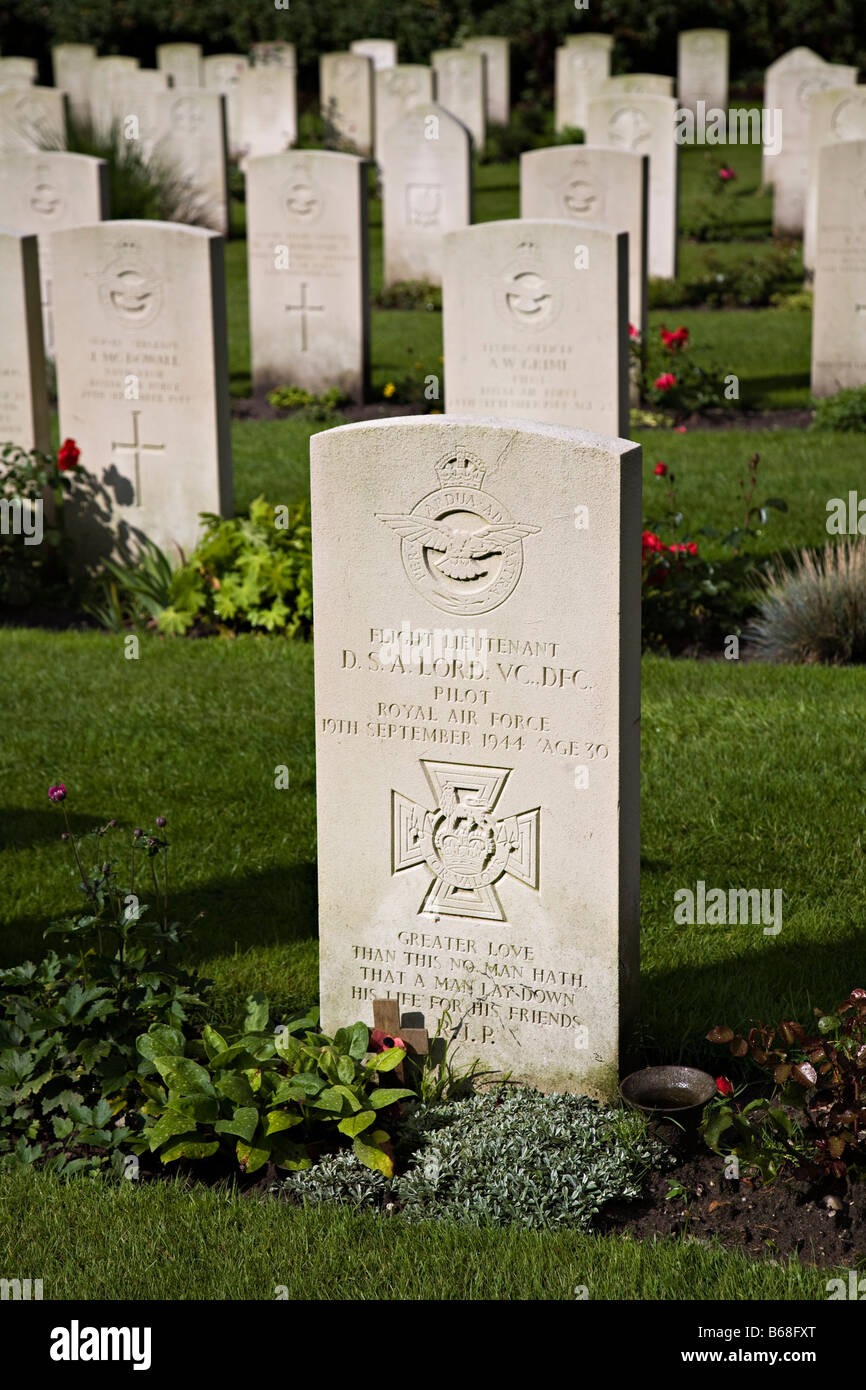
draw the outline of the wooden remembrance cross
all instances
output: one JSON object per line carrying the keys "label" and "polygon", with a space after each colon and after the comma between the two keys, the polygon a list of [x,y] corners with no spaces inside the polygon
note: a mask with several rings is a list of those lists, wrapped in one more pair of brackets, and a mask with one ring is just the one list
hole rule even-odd
{"label": "wooden remembrance cross", "polygon": [[[406,1044],[407,1056],[421,1058],[429,1052],[429,1039],[427,1030],[423,1028],[406,1027],[402,1025],[399,1006],[396,1000],[388,999],[381,999],[373,1001],[373,1023],[375,1029],[380,1029],[388,1036],[399,1036]],[[393,1070],[395,1078],[401,1081],[405,1080],[403,1072],[403,1062]]]}

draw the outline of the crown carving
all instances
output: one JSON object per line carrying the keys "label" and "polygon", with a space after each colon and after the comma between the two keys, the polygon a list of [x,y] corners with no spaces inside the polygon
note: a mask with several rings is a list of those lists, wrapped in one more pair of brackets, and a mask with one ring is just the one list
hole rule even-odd
{"label": "crown carving", "polygon": [[458,485],[476,489],[481,487],[486,471],[485,465],[479,460],[459,450],[455,455],[448,455],[436,464],[435,469],[441,488]]}

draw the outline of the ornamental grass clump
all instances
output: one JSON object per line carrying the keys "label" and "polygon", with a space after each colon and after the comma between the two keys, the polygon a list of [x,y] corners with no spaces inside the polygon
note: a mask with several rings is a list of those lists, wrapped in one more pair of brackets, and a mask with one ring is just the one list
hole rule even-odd
{"label": "ornamental grass clump", "polygon": [[747,630],[746,637],[762,658],[771,663],[847,665],[866,662],[866,538],[828,543],[820,553],[803,550],[791,569],[779,561],[768,572],[757,592],[759,611]]}

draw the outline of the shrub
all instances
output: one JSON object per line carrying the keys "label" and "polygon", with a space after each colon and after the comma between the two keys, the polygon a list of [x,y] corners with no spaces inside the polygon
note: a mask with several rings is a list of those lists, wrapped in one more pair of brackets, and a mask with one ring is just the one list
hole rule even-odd
{"label": "shrub", "polygon": [[441,287],[422,281],[413,280],[397,282],[380,290],[379,294],[373,299],[373,307],[385,309],[426,309],[430,311],[442,310],[442,296]]}
{"label": "shrub", "polygon": [[503,1092],[499,1089],[456,1102],[413,1109],[398,1135],[398,1152],[412,1152],[407,1170],[389,1182],[366,1179],[347,1157],[327,1159],[308,1172],[289,1175],[283,1189],[292,1196],[313,1202],[337,1200],[357,1207],[390,1203],[409,1221],[442,1219],[466,1226],[516,1225],[538,1229],[560,1226],[586,1229],[608,1201],[638,1198],[648,1170],[668,1164],[666,1148],[647,1134],[645,1120],[634,1113],[605,1107],[585,1097],[559,1094],[544,1095],[522,1087]]}
{"label": "shrub", "polygon": [[650,308],[702,305],[715,308],[760,307],[769,305],[782,294],[801,287],[803,271],[798,248],[777,245],[769,256],[727,263],[710,251],[705,254],[703,271],[692,279],[672,281],[650,278],[648,300]]}
{"label": "shrub", "polygon": [[689,348],[689,331],[684,325],[669,332],[663,324],[657,337],[642,343],[632,336],[631,350],[640,371],[642,398],[654,409],[662,411],[671,418],[681,420],[712,408],[724,408],[732,404],[725,396],[725,382],[722,373],[707,357],[704,349]]}
{"label": "shrub", "polygon": [[306,506],[273,505],[260,496],[251,503],[249,516],[226,519],[204,513],[205,531],[194,553],[172,574],[169,605],[161,612],[157,623],[161,631],[170,634],[264,630],[290,635],[309,635],[312,625],[312,581],[311,534]]}
{"label": "shrub", "polygon": [[173,571],[171,561],[157,545],[144,536],[137,543],[137,551],[133,553],[124,552],[118,560],[103,560],[103,573],[94,579],[89,596],[82,600],[82,607],[100,626],[116,633],[138,625],[156,626],[160,614],[170,603]]}
{"label": "shrub", "polygon": [[106,161],[108,172],[109,206],[112,219],[154,219],[206,226],[207,210],[200,191],[167,159],[156,156],[145,158],[136,141],[124,140],[120,123],[115,121],[105,132],[91,122],[71,115],[68,121],[65,148],[72,152],[100,158]]}
{"label": "shrub", "polygon": [[[52,601],[69,594],[68,550],[63,530],[62,492],[69,489],[77,455],[73,440],[68,442],[61,451],[64,467],[52,456],[37,450],[27,451],[10,442],[0,449],[0,502],[4,515],[0,533],[0,611],[20,609],[37,601]],[[41,512],[41,539],[37,542]]]}
{"label": "shrub", "polygon": [[815,401],[815,415],[810,429],[817,431],[860,432],[866,431],[866,387],[844,388],[832,396]]}
{"label": "shrub", "polygon": [[772,663],[845,665],[866,662],[866,537],[827,543],[822,552],[802,551],[791,569],[778,560],[757,590],[758,613],[744,634],[764,660]]}
{"label": "shrub", "polygon": [[338,387],[334,387],[319,395],[309,392],[302,388],[292,385],[272,389],[267,395],[268,402],[276,409],[292,412],[296,418],[318,423],[338,423],[338,407],[345,403],[349,397]]}

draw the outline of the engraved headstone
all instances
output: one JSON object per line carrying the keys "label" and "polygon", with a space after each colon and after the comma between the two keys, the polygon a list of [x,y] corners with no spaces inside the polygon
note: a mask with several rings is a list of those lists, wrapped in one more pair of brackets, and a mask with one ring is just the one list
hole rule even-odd
{"label": "engraved headstone", "polygon": [[235,152],[237,141],[237,90],[242,74],[249,68],[249,61],[246,56],[239,54],[218,54],[205,57],[202,62],[203,83],[206,89],[218,92],[226,97],[227,132],[230,152]]}
{"label": "engraved headstone", "polygon": [[638,988],[640,562],[641,450],[627,441],[511,419],[477,420],[448,415],[350,425],[314,435],[311,444],[317,754],[319,921],[323,1027],[360,1015],[372,1021],[374,1002],[389,998],[405,1023],[436,1034],[440,1021],[456,1041],[458,1063],[473,1061],[535,1086],[612,1098],[633,1040]]}
{"label": "engraved headstone", "polygon": [[808,132],[810,99],[819,92],[856,85],[857,68],[834,64],[824,64],[819,68],[795,69],[780,75],[776,83],[778,105],[782,114],[782,131],[781,148],[774,158],[773,187],[773,233],[780,236],[802,236],[804,231],[808,172]]}
{"label": "engraved headstone", "polygon": [[143,533],[169,554],[190,553],[197,541],[201,511],[229,515],[232,507],[232,487],[223,239],[211,231],[158,221],[127,220],[71,229],[54,234],[56,344],[60,434],[75,438],[82,452],[81,465],[92,478],[95,495],[72,507],[67,526],[80,553],[90,556],[108,553],[115,544]]}
{"label": "engraved headstone", "polygon": [[780,56],[764,71],[764,109],[774,117],[767,132],[762,157],[762,182],[765,188],[772,186],[774,180],[777,154],[772,142],[777,136],[779,101],[778,83],[781,77],[790,71],[825,67],[825,61],[810,49],[803,47],[797,47]]}
{"label": "engraved headstone", "polygon": [[138,58],[125,55],[110,55],[94,59],[87,72],[87,91],[89,116],[98,137],[103,138],[109,133],[116,118],[115,107],[115,96],[122,96],[125,86],[140,69]]}
{"label": "engraved headstone", "polygon": [[397,43],[389,39],[373,38],[353,41],[350,46],[350,51],[358,55],[369,58],[372,62],[376,72],[395,66],[397,62]]}
{"label": "engraved headstone", "polygon": [[649,157],[648,271],[650,276],[673,279],[677,275],[678,149],[675,136],[677,104],[674,98],[657,95],[631,94],[623,97],[605,96],[592,99],[589,105],[587,140],[590,145],[610,147]]}
{"label": "engraved headstone", "polygon": [[261,41],[253,44],[251,50],[254,66],[263,66],[278,67],[296,70],[297,66],[295,44],[282,40]]}
{"label": "engraved headstone", "polygon": [[610,46],[596,41],[598,35],[587,41],[590,36],[575,36],[575,40],[556,50],[555,59],[555,127],[558,132],[572,127],[586,131],[588,118],[588,103],[610,74]]}
{"label": "engraved headstone", "polygon": [[250,68],[243,73],[236,90],[238,113],[237,149],[242,162],[251,157],[280,153],[292,145],[297,138],[296,75],[294,69],[266,65]]}
{"label": "engraved headstone", "polygon": [[463,46],[467,49],[484,54],[485,64],[486,115],[488,121],[507,125],[510,119],[510,44],[508,38],[487,36],[467,39]]}
{"label": "engraved headstone", "polygon": [[443,328],[446,408],[452,413],[493,417],[498,414],[622,436],[628,430],[628,271],[626,234],[587,224],[578,227],[568,221],[515,219],[478,224],[446,236],[443,283]]}
{"label": "engraved headstone", "polygon": [[174,88],[199,88],[202,84],[202,54],[201,45],[194,43],[167,43],[156,46],[157,67],[171,76]]}
{"label": "engraved headstone", "polygon": [[253,382],[257,392],[279,385],[295,385],[318,394],[337,386],[356,401],[363,401],[369,354],[369,328],[366,227],[366,168],[362,157],[327,151],[301,151],[249,159],[246,171],[247,240]]}
{"label": "engraved headstone", "polygon": [[568,219],[580,223],[589,223],[627,232],[629,237],[629,320],[643,335],[646,327],[647,303],[648,156],[585,145],[563,145],[524,152],[520,159],[520,216],[525,219],[538,218]]}
{"label": "engraved headstone", "polygon": [[680,106],[696,113],[698,101],[704,101],[707,110],[714,108],[727,111],[729,76],[729,32],[721,29],[697,29],[680,32],[678,36],[678,72],[677,93]]}
{"label": "engraved headstone", "polygon": [[96,48],[92,44],[76,43],[54,45],[51,51],[54,86],[68,94],[72,114],[79,119],[86,119],[89,111],[89,104],[87,88],[89,67],[97,58]]}
{"label": "engraved headstone", "polygon": [[31,152],[20,151],[0,155],[0,186],[3,190],[3,224],[6,229],[26,234],[37,234],[39,241],[39,267],[42,297],[44,348],[50,357],[54,355],[53,284],[51,234],[58,230],[97,222],[108,216],[108,166],[104,160],[74,153],[49,151],[35,155]]}
{"label": "engraved headstone", "polygon": [[866,86],[857,85],[845,88],[835,87],[830,90],[813,94],[808,101],[807,171],[803,258],[805,268],[814,269],[817,225],[817,185],[819,152],[825,145],[866,138]]}
{"label": "engraved headstone", "polygon": [[0,91],[0,152],[17,150],[61,149],[65,145],[68,99],[65,93],[54,88],[33,86],[22,88],[7,88]]}
{"label": "engraved headstone", "polygon": [[425,103],[405,114],[383,137],[381,161],[385,170],[383,198],[384,276],[386,286],[410,279],[442,284],[443,238],[446,232],[468,225],[471,221],[472,201],[471,140],[468,132],[461,122],[435,103]]}
{"label": "engraved headstone", "polygon": [[833,395],[840,389],[866,386],[866,138],[823,147],[818,156],[817,218],[813,316],[811,390],[815,397]]}
{"label": "engraved headstone", "polygon": [[430,55],[434,70],[436,102],[463,123],[471,134],[476,151],[480,151],[485,143],[486,133],[485,106],[485,61],[483,53],[457,49],[437,50]]}
{"label": "engraved headstone", "polygon": [[47,451],[50,446],[50,424],[42,328],[37,242],[35,237],[0,231],[0,299],[3,305],[3,331],[0,335],[0,444],[13,443],[26,450],[37,449]]}
{"label": "engraved headstone", "polygon": [[176,220],[207,227],[224,235],[229,233],[228,152],[226,98],[218,92],[201,88],[173,88],[141,96],[135,102],[139,145],[143,157],[152,163],[161,182],[174,186],[178,215]]}
{"label": "engraved headstone", "polygon": [[398,65],[375,72],[375,148],[377,161],[382,165],[385,134],[407,111],[424,102],[433,102],[433,69],[423,65]]}
{"label": "engraved headstone", "polygon": [[368,156],[372,153],[373,127],[373,63],[369,57],[349,52],[336,52],[320,55],[320,93],[321,111],[330,143],[350,152]]}
{"label": "engraved headstone", "polygon": [[33,85],[38,81],[38,65],[35,59],[27,57],[10,57],[0,57],[0,90],[9,87],[19,87]]}

